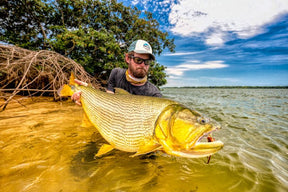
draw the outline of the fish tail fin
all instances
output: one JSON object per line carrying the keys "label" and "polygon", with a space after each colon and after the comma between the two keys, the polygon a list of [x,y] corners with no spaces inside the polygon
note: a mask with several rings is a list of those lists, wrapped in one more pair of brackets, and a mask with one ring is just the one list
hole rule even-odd
{"label": "fish tail fin", "polygon": [[60,96],[72,96],[74,92],[72,89],[72,87],[76,85],[75,80],[74,82],[75,76],[73,72],[72,71],[70,77],[69,82],[69,86],[68,84],[64,84],[59,90],[58,88],[57,94]]}
{"label": "fish tail fin", "polygon": [[75,86],[76,84],[74,80],[75,80],[75,76],[73,72],[72,71],[70,77],[69,81],[69,85],[70,85],[73,86],[71,85]]}
{"label": "fish tail fin", "polygon": [[65,84],[59,89],[58,88],[57,94],[60,96],[65,96],[63,97],[70,96],[74,93],[74,92],[69,85]]}

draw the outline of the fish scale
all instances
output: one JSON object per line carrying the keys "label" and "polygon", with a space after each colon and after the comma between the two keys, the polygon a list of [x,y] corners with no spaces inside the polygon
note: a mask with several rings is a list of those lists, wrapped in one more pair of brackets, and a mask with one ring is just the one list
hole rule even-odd
{"label": "fish scale", "polygon": [[[128,95],[111,95],[88,87],[80,86],[77,88],[82,92],[81,96],[81,100],[84,109],[89,119],[97,128],[101,134],[110,144],[114,144],[117,149],[134,152],[137,151],[140,145],[147,140],[152,138],[154,133],[154,125],[159,115],[166,106],[175,103],[174,101],[153,97],[140,97]],[[120,99],[122,103],[118,103]]]}
{"label": "fish scale", "polygon": [[161,150],[171,155],[190,158],[206,157],[211,155],[223,148],[224,144],[220,141],[203,142],[199,142],[200,138],[220,128],[217,124],[211,123],[199,113],[184,106],[174,101],[168,99],[155,97],[132,95],[123,90],[117,89],[116,94],[111,94],[89,87],[82,86],[75,83],[73,74],[71,74],[69,85],[63,85],[58,91],[59,96],[70,96],[77,91],[81,91],[81,99],[82,106],[88,119],[92,124],[109,144],[103,144],[95,156],[99,157],[115,148],[127,152],[136,152],[133,156],[144,154],[157,150]]}

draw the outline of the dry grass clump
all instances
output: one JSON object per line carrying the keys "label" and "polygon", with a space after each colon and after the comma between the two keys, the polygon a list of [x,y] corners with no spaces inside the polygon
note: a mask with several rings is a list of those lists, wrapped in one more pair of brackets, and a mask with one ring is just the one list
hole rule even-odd
{"label": "dry grass clump", "polygon": [[95,87],[100,87],[100,83],[96,79],[86,72],[82,66],[71,59],[65,57],[55,52],[45,50],[37,51],[33,51],[13,46],[0,44],[0,92],[11,93],[7,96],[3,95],[1,96],[4,100],[3,104],[0,103],[0,107],[4,110],[9,102],[17,94],[21,94],[29,96],[38,95],[42,96],[43,95],[53,96],[55,100],[60,99],[56,92],[63,84],[67,83],[72,72],[74,73],[76,78],[93,85]]}

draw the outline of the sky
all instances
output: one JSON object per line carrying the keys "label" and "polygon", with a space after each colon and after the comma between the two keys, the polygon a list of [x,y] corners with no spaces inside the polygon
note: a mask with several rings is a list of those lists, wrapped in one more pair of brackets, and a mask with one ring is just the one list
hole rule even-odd
{"label": "sky", "polygon": [[118,2],[122,2],[127,6],[136,6],[139,10],[152,12],[154,17],[159,22],[161,31],[168,32],[170,38],[174,38],[176,47],[174,54],[165,49],[160,56],[156,55],[157,62],[167,67],[165,71],[168,75],[166,87],[201,86],[288,86],[288,0],[118,0]]}

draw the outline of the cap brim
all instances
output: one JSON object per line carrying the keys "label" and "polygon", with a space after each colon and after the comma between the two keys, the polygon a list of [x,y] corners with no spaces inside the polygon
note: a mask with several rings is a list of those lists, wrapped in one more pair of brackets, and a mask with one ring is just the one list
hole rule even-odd
{"label": "cap brim", "polygon": [[148,54],[153,58],[151,59],[155,60],[155,56],[152,54],[146,51],[140,50],[134,50],[135,53],[144,54]]}

